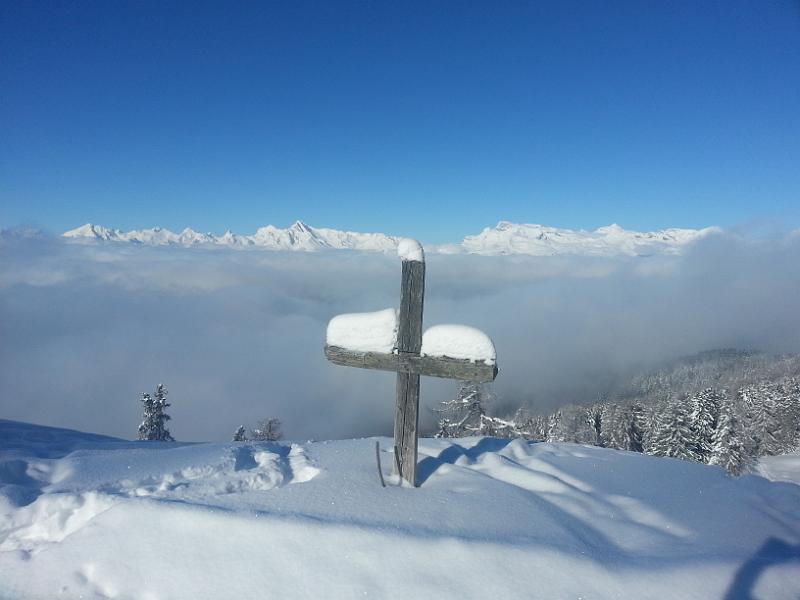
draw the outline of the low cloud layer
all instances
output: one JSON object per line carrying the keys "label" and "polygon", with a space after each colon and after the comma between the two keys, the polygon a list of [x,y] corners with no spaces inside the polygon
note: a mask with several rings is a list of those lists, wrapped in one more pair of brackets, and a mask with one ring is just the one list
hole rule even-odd
{"label": "low cloud layer", "polygon": [[[182,440],[227,440],[239,424],[251,425],[267,415],[283,419],[287,437],[320,439],[392,433],[394,375],[333,366],[322,355],[327,320],[337,313],[382,309],[398,303],[400,264],[393,256],[342,251],[311,254],[252,250],[152,248],[118,244],[80,245],[44,237],[5,236],[0,243],[0,417],[133,437],[141,414],[137,396],[164,381],[170,392],[173,435]],[[705,238],[683,256],[617,259],[449,256],[432,256],[428,259],[425,325],[451,322],[474,325],[492,335],[498,350],[497,411],[524,403],[539,412],[564,403],[592,399],[632,371],[678,356],[719,347],[753,348],[773,352],[800,352],[800,235],[755,240],[730,234]],[[424,379],[421,402],[429,408],[456,391],[455,382]],[[423,423],[431,425],[430,413],[423,408]]]}

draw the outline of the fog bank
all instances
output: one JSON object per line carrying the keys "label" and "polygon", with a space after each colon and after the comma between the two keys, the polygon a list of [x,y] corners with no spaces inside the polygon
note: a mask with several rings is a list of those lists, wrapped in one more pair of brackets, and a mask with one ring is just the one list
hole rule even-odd
{"label": "fog bank", "polygon": [[[5,235],[0,241],[0,417],[133,437],[140,418],[139,394],[164,381],[170,392],[173,436],[183,440],[225,440],[241,423],[250,426],[267,415],[282,418],[287,437],[321,439],[391,433],[395,377],[390,374],[329,365],[322,354],[327,321],[337,313],[376,310],[399,303],[399,259],[381,254],[334,251],[313,254],[242,250],[67,243],[57,238]],[[800,235],[757,239],[723,233],[698,242],[682,257],[631,258],[428,256],[425,324],[462,323],[482,328],[494,339],[498,354],[497,411],[524,403],[536,411],[549,411],[556,405],[595,398],[626,373],[681,355],[719,347],[751,348],[774,352],[800,352]],[[454,381],[424,379],[421,402],[428,408],[457,390]],[[423,423],[430,425],[430,413],[423,408]]]}

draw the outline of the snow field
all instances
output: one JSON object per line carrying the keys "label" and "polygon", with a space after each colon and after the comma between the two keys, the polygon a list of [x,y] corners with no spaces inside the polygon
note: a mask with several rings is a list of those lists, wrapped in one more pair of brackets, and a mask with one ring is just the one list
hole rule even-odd
{"label": "snow field", "polygon": [[244,597],[311,598],[489,598],[798,598],[800,588],[800,486],[751,476],[731,479],[720,468],[593,447],[480,438],[420,440],[419,489],[402,486],[389,474],[391,439],[380,438],[388,487],[379,486],[374,457],[375,438],[298,444],[266,443],[192,444],[117,441],[70,432],[0,421],[0,598],[211,598]]}

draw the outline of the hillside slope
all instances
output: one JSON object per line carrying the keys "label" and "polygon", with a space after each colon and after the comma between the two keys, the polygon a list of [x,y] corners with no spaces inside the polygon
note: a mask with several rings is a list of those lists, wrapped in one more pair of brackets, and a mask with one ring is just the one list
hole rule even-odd
{"label": "hillside slope", "polygon": [[[483,598],[487,597],[568,598],[797,598],[800,592],[800,486],[749,476],[731,479],[718,468],[593,447],[478,438],[420,441],[421,488],[400,487],[392,476],[382,489],[375,470],[374,439],[297,443],[187,444],[125,441],[0,420],[0,598],[225,598],[229,597],[330,598]],[[392,455],[383,451],[386,472]],[[391,440],[379,439],[385,449]]]}

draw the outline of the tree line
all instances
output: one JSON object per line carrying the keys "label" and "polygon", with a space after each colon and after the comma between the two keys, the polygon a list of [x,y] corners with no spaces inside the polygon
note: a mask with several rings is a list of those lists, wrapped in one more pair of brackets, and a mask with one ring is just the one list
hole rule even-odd
{"label": "tree line", "polygon": [[463,384],[455,398],[443,402],[435,411],[438,416],[437,437],[457,437],[479,435],[553,442],[572,442],[682,459],[720,466],[734,476],[750,470],[760,456],[781,454],[797,450],[800,445],[800,356],[773,356],[757,353],[725,350],[700,354],[677,362],[663,369],[634,377],[610,395],[588,405],[567,405],[545,415],[535,415],[522,407],[510,416],[490,416],[486,411],[493,397],[486,386],[473,382]]}

